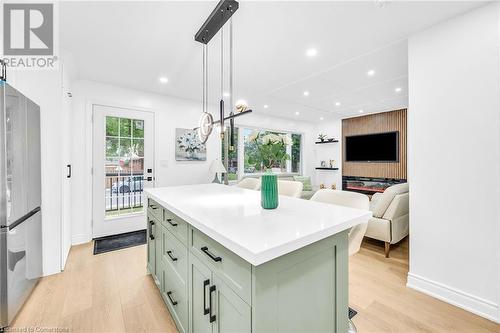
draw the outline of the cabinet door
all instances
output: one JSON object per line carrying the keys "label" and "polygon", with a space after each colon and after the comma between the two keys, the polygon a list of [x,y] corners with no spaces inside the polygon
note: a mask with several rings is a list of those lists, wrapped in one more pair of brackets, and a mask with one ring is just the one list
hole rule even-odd
{"label": "cabinet door", "polygon": [[[190,285],[189,291],[190,301],[190,331],[193,333],[201,333],[199,332],[213,333],[213,325],[210,321],[210,309],[209,290],[212,285],[212,274],[209,268],[200,262],[194,255],[190,254],[189,256],[190,260],[190,277],[189,281]],[[215,300],[211,301],[213,305]]]}
{"label": "cabinet door", "polygon": [[160,279],[161,278],[160,269],[162,257],[163,241],[163,235],[161,223],[156,220],[155,221],[153,227],[154,240],[155,244],[154,250],[155,252],[154,256],[155,268],[155,277],[156,277],[155,281],[159,287],[161,282]]}
{"label": "cabinet door", "polygon": [[216,289],[214,292],[216,294],[211,296],[215,298],[215,304],[213,304],[216,309],[215,313],[216,313],[214,333],[242,333],[251,332],[251,307],[246,303],[235,293],[215,274],[213,275],[214,285]]}
{"label": "cabinet door", "polygon": [[148,216],[147,227],[148,225],[147,232],[147,249],[148,261],[147,265],[149,271],[155,279],[156,273],[156,256],[155,237],[154,233],[155,223],[154,219],[152,217]]}

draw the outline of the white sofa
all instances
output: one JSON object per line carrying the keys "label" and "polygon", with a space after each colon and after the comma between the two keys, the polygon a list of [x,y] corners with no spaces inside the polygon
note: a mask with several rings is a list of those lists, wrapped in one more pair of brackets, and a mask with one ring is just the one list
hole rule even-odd
{"label": "white sofa", "polygon": [[370,205],[370,209],[374,216],[369,220],[367,230],[365,236],[371,238],[383,241],[385,242],[385,255],[388,259],[391,244],[396,244],[409,234],[409,183],[403,183],[389,187],[382,193],[376,193],[372,198]]}

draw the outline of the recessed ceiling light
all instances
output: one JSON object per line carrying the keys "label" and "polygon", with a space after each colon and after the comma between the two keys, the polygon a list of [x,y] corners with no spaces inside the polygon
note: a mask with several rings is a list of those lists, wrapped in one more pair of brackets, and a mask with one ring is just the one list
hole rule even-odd
{"label": "recessed ceiling light", "polygon": [[165,84],[169,82],[167,81],[169,81],[167,77],[160,77],[159,80],[160,83]]}
{"label": "recessed ceiling light", "polygon": [[230,93],[228,92],[224,92],[223,95],[225,97],[229,97],[230,95]]}
{"label": "recessed ceiling light", "polygon": [[263,107],[267,109],[269,106],[267,104],[263,106]]}
{"label": "recessed ceiling light", "polygon": [[395,87],[395,92],[398,93],[399,93],[403,90],[402,89],[401,87],[397,87],[396,89]]}
{"label": "recessed ceiling light", "polygon": [[373,70],[369,70],[367,73],[368,76],[374,76],[375,75],[375,71]]}
{"label": "recessed ceiling light", "polygon": [[324,121],[324,117],[323,117],[318,118],[322,121],[323,119]]}
{"label": "recessed ceiling light", "polygon": [[308,49],[306,52],[306,55],[309,57],[313,57],[317,55],[317,50],[313,48],[311,48],[312,49]]}
{"label": "recessed ceiling light", "polygon": [[337,102],[336,101],[335,106],[339,106],[342,104],[339,102]]}
{"label": "recessed ceiling light", "polygon": [[303,94],[305,96],[309,96],[309,91],[304,91]]}
{"label": "recessed ceiling light", "polygon": [[300,112],[296,111],[295,114],[295,115],[299,116],[297,115],[300,115]]}
{"label": "recessed ceiling light", "polygon": [[361,109],[357,112],[362,113],[365,111]]}

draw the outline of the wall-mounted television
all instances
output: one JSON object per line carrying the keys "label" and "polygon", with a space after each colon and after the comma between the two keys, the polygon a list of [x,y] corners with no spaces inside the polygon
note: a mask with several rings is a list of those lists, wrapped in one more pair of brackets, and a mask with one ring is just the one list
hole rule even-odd
{"label": "wall-mounted television", "polygon": [[345,139],[345,162],[399,162],[399,132],[387,132],[385,133],[380,133],[363,135],[347,136]]}

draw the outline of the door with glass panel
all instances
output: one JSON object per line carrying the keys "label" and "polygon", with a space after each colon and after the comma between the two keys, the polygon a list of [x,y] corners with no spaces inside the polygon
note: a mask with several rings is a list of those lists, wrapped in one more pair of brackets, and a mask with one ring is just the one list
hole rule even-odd
{"label": "door with glass panel", "polygon": [[93,238],[139,230],[146,229],[144,188],[154,187],[154,113],[99,105],[93,105]]}

